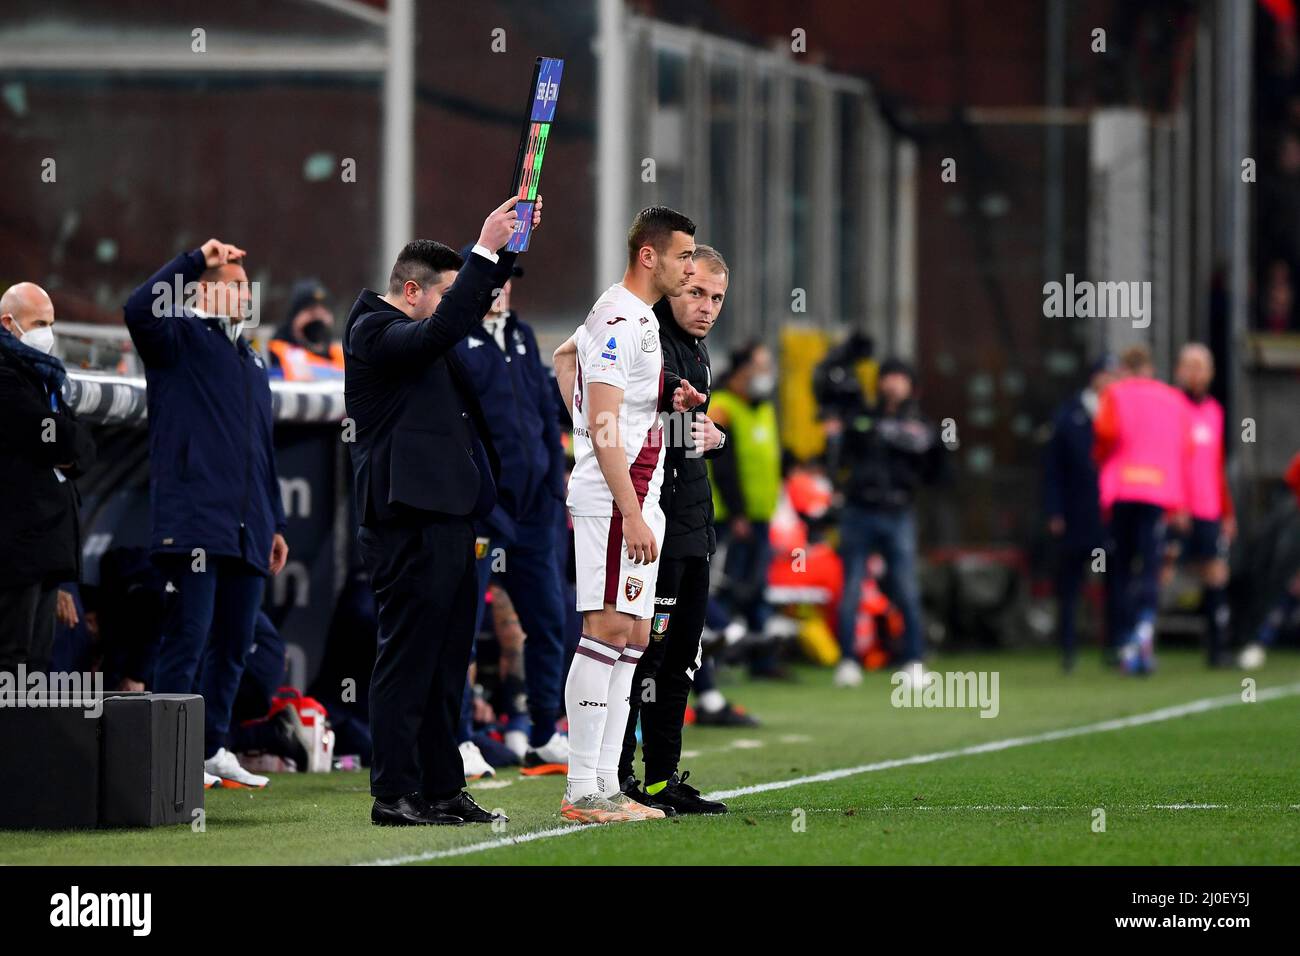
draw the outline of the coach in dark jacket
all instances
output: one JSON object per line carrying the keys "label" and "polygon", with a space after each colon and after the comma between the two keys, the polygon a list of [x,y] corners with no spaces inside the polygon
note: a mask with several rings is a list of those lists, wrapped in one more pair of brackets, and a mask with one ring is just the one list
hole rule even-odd
{"label": "coach in dark jacket", "polygon": [[[466,369],[481,404],[501,465],[496,508],[478,523],[477,534],[487,540],[478,560],[478,593],[475,632],[481,627],[485,592],[494,570],[510,597],[525,634],[523,684],[515,674],[503,674],[511,724],[525,715],[514,699],[527,697],[528,741],[519,755],[526,770],[558,769],[568,762],[567,739],[555,731],[562,704],[566,619],[555,535],[565,496],[565,453],[558,426],[557,391],[541,359],[533,330],[511,307],[513,278],[496,293],[489,314],[456,346],[455,355]],[[524,741],[514,744],[508,730],[505,742],[515,750]],[[468,246],[460,252],[465,260],[473,258]]]}
{"label": "coach in dark jacket", "polygon": [[472,384],[452,350],[488,312],[493,289],[504,285],[516,256],[502,251],[516,222],[513,198],[489,215],[468,262],[440,243],[418,239],[401,250],[384,295],[363,289],[352,309],[343,334],[346,410],[356,429],[350,446],[359,519],[358,544],[377,599],[379,629],[370,692],[371,728],[374,748],[371,778],[373,823],[394,825],[488,822],[499,818],[481,808],[467,795],[456,730],[472,641],[477,596],[473,521],[490,513],[496,502],[496,456]]}
{"label": "coach in dark jacket", "polygon": [[[634,675],[631,706],[618,773],[626,791],[633,799],[681,813],[725,812],[725,805],[701,799],[698,792],[678,778],[685,710],[699,656],[710,582],[710,562],[716,546],[712,497],[705,460],[719,454],[727,437],[708,417],[708,394],[712,385],[709,353],[704,341],[722,307],[729,279],[728,266],[717,251],[701,243],[695,250],[696,273],[681,296],[655,303],[664,367],[663,410],[672,414],[667,432],[661,505],[666,518],[650,639]],[[637,717],[641,723],[645,772],[644,791],[634,776]]]}
{"label": "coach in dark jacket", "polygon": [[0,296],[0,486],[5,502],[0,508],[0,671],[12,671],[21,663],[31,671],[47,670],[52,653],[57,585],[80,579],[81,546],[76,479],[94,462],[95,448],[87,427],[78,422],[61,397],[66,373],[60,360],[49,353],[53,346],[54,308],[45,290],[30,283],[19,283]]}
{"label": "coach in dark jacket", "polygon": [[1088,386],[1068,399],[1055,413],[1051,435],[1044,450],[1043,467],[1043,501],[1048,530],[1056,545],[1055,583],[1058,606],[1058,627],[1065,669],[1072,669],[1076,656],[1078,600],[1085,570],[1095,548],[1102,547],[1104,535],[1100,509],[1097,467],[1093,458],[1094,429],[1093,423],[1101,392],[1113,378],[1118,364],[1113,356],[1105,356],[1093,365]]}
{"label": "coach in dark jacket", "polygon": [[273,449],[271,392],[264,362],[240,335],[254,303],[242,262],[244,250],[212,238],[203,247],[177,256],[132,293],[125,305],[125,320],[134,345],[145,364],[150,451],[151,551],[173,590],[159,650],[152,690],[173,693],[201,692],[204,698],[207,771],[229,786],[265,786],[266,778],[244,772],[224,746],[233,705],[268,574],[278,573],[286,560],[285,523]]}

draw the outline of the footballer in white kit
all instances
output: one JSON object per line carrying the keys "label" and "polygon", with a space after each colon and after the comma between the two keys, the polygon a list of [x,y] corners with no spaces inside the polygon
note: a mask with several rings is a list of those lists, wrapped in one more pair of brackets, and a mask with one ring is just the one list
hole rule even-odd
{"label": "footballer in white kit", "polygon": [[594,453],[593,438],[599,440],[601,423],[588,421],[586,406],[587,385],[599,382],[624,390],[617,424],[642,515],[661,546],[666,522],[659,503],[665,450],[660,413],[663,367],[658,322],[651,307],[620,284],[614,284],[602,295],[575,336],[578,353],[573,402],[575,464],[570,479],[567,503],[574,525],[578,611],[600,610],[607,604],[639,620],[652,618],[658,563],[634,564],[623,545],[623,521]]}
{"label": "footballer in white kit", "polygon": [[693,272],[695,223],[675,210],[655,205],[639,212],[628,232],[628,264],[622,280],[602,293],[579,330],[554,352],[556,378],[574,421],[575,465],[570,477],[567,504],[573,519],[576,559],[577,605],[584,622],[565,681],[564,700],[569,723],[570,758],[560,817],[579,823],[614,823],[665,818],[665,811],[640,804],[622,791],[617,767],[630,714],[633,675],[649,641],[665,519],[659,501],[665,455],[664,433],[660,420],[663,369],[658,322],[651,306],[661,297],[682,295]]}

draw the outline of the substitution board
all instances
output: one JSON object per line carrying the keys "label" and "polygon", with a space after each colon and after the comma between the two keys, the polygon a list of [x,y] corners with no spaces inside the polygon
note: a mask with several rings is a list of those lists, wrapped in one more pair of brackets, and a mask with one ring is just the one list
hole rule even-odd
{"label": "substitution board", "polygon": [[507,251],[527,252],[532,230],[533,207],[537,197],[543,163],[557,104],[564,61],[556,58],[538,57],[535,62],[524,126],[516,159],[511,191],[520,198],[515,208],[519,218],[519,224],[506,246]]}

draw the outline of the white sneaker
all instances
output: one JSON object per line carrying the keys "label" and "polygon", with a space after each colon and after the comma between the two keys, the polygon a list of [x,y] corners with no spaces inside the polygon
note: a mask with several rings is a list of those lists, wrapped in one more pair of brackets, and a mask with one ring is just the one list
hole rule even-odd
{"label": "white sneaker", "polygon": [[204,790],[211,789],[219,785],[221,782],[220,778],[215,775],[209,773],[205,770],[203,775],[204,781]]}
{"label": "white sneaker", "polygon": [[723,633],[724,643],[726,647],[732,647],[745,639],[748,634],[748,628],[744,619],[740,618],[736,618],[729,622],[724,629]]}
{"label": "white sneaker", "polygon": [[1266,659],[1266,652],[1264,646],[1258,643],[1252,642],[1244,647],[1238,655],[1238,666],[1243,669],[1252,670],[1262,667]]}
{"label": "white sneaker", "polygon": [[507,730],[504,736],[504,745],[510,750],[522,761],[528,749],[528,744],[529,734],[522,730]]}
{"label": "white sneaker", "polygon": [[495,776],[495,770],[486,760],[477,746],[471,741],[465,741],[459,745],[464,769],[464,774],[467,781],[489,778]]}
{"label": "white sneaker", "polygon": [[541,747],[528,749],[524,756],[521,774],[531,776],[567,774],[570,755],[569,739],[557,732]]}
{"label": "white sneaker", "polygon": [[215,755],[204,762],[204,772],[218,778],[218,784],[225,788],[264,789],[270,782],[268,777],[248,772],[241,766],[233,753],[221,747]]}
{"label": "white sneaker", "polygon": [[917,686],[924,688],[928,686],[938,678],[937,673],[925,671],[922,661],[912,661],[894,674],[901,675],[901,687],[908,691]]}
{"label": "white sneaker", "polygon": [[840,661],[835,670],[833,681],[835,687],[856,687],[861,685],[863,678],[862,669],[858,662],[850,658],[845,658]]}

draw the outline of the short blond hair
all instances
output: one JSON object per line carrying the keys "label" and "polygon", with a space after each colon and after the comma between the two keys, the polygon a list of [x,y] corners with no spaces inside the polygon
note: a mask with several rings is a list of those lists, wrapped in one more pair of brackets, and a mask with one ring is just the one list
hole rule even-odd
{"label": "short blond hair", "polygon": [[722,273],[729,282],[729,268],[724,258],[715,248],[706,244],[697,244],[692,257],[694,261],[707,263],[712,271]]}

